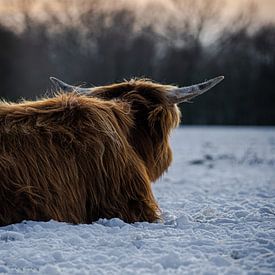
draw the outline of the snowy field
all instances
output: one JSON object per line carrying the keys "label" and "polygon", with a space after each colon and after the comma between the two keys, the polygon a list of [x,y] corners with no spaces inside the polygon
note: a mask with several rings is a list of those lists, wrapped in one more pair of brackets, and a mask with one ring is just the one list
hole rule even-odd
{"label": "snowy field", "polygon": [[171,140],[174,152],[174,163],[161,180],[154,185],[154,192],[163,212],[164,223],[151,224],[147,223],[126,224],[118,219],[102,220],[90,225],[73,225],[51,221],[46,223],[29,221],[0,228],[0,273],[23,274],[192,274],[275,274],[275,128],[223,128],[185,127],[174,132]]}

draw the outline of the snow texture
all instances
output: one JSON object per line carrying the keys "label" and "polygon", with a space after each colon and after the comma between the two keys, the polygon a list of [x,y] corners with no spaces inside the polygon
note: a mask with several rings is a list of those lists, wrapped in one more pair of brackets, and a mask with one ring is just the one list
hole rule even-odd
{"label": "snow texture", "polygon": [[275,128],[233,128],[186,127],[176,130],[173,134],[171,140],[174,152],[174,162],[166,175],[154,185],[154,192],[163,212],[163,223],[143,223],[127,224],[118,219],[107,220],[103,219],[91,225],[74,225],[52,221],[46,222],[28,221],[0,228],[0,273],[19,274],[165,274],[275,274]]}

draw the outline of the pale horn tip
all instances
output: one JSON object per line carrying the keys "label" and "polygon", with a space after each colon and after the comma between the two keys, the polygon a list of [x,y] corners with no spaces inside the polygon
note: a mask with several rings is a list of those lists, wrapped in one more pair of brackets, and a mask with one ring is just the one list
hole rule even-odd
{"label": "pale horn tip", "polygon": [[223,76],[219,76],[218,75],[217,80],[220,81],[224,80],[225,77]]}
{"label": "pale horn tip", "polygon": [[210,81],[216,85],[217,84],[223,80],[224,80],[225,77],[223,76],[220,76],[216,77],[211,80]]}
{"label": "pale horn tip", "polygon": [[[219,76],[204,82],[200,84],[198,84],[198,87],[200,91],[200,93],[203,93],[207,91],[212,88],[218,84],[223,80],[224,80],[224,76]],[[193,86],[196,87],[196,85]]]}
{"label": "pale horn tip", "polygon": [[50,81],[55,85],[55,87],[60,89],[64,91],[72,92],[73,91],[77,89],[75,87],[68,84],[55,77],[51,76],[50,78],[49,76]]}
{"label": "pale horn tip", "polygon": [[59,86],[59,84],[63,81],[61,81],[58,79],[52,76],[48,78],[50,79],[50,80],[54,85]]}
{"label": "pale horn tip", "polygon": [[51,76],[48,78],[53,82],[57,81],[57,79],[55,77]]}

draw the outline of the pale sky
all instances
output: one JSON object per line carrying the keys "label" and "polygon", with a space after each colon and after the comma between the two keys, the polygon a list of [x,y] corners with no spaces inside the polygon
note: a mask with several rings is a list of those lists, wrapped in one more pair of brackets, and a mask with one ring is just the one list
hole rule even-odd
{"label": "pale sky", "polygon": [[[219,3],[224,4],[226,1],[226,6],[225,10],[226,14],[231,15],[236,13],[241,10],[245,13],[246,9],[248,9],[250,3],[256,3],[258,7],[258,18],[254,18],[261,22],[275,22],[275,0],[224,0],[225,2],[219,0],[215,0]],[[22,6],[24,2],[29,3],[30,6],[33,12],[38,13],[43,10],[42,6],[46,3],[48,5],[52,6],[53,9],[58,10],[58,3],[63,2],[68,2],[70,7],[74,1],[79,7],[81,0],[19,0],[0,0],[0,15],[4,16],[8,14],[8,16],[15,15],[18,10],[18,6]],[[122,5],[127,6],[131,6],[138,11],[144,9],[148,5],[155,5],[159,2],[159,6],[165,6],[166,10],[173,10],[173,1],[179,2],[182,0],[135,0],[99,0],[100,4],[106,7],[108,6],[109,8],[118,7]],[[202,0],[193,0],[193,2],[198,1],[204,1]]]}
{"label": "pale sky", "polygon": [[234,11],[238,11],[239,10],[239,6],[245,6],[250,4],[248,3],[256,3],[258,7],[258,9],[260,20],[265,21],[263,22],[271,21],[275,22],[275,0],[231,0],[230,3],[231,6]]}

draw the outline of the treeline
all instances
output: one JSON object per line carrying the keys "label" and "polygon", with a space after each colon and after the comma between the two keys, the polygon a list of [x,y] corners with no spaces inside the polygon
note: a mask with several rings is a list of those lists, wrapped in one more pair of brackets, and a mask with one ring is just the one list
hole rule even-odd
{"label": "treeline", "polygon": [[191,19],[187,17],[179,24],[171,24],[170,20],[159,29],[153,24],[138,24],[135,10],[123,7],[112,10],[98,9],[93,3],[97,1],[88,1],[91,5],[86,5],[84,10],[78,10],[78,15],[70,20],[61,20],[57,14],[51,10],[47,11],[47,20],[40,21],[24,11],[21,31],[2,25],[0,27],[0,97],[10,100],[17,100],[21,98],[34,98],[50,90],[49,76],[55,76],[74,84],[101,85],[135,77],[145,77],[164,83],[187,85],[205,80],[220,75],[225,75],[224,82],[194,103],[183,105],[183,122],[189,124],[264,125],[275,125],[275,25],[263,25],[255,29],[251,28],[251,18],[240,16],[215,34],[211,33],[211,28],[215,27],[213,18],[218,18],[220,12],[214,8],[206,14],[203,6],[197,8],[197,20],[190,23]]}

